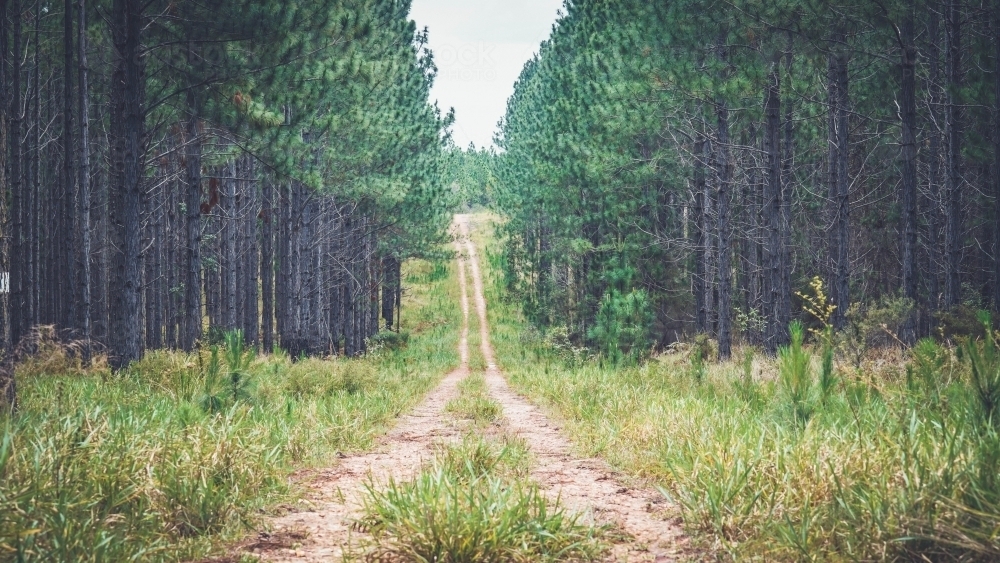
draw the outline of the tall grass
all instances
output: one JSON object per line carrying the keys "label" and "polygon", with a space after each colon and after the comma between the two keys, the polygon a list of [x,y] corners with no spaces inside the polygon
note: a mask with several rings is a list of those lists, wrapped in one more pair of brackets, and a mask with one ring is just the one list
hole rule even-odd
{"label": "tall grass", "polygon": [[546,498],[537,486],[523,478],[527,447],[521,442],[494,443],[467,439],[463,444],[448,448],[412,481],[400,483],[392,481],[384,488],[369,483],[361,527],[372,533],[373,539],[366,553],[367,560],[452,563],[520,563],[595,560],[605,551],[599,538],[601,530],[581,524],[556,501]]}
{"label": "tall grass", "polygon": [[454,305],[458,297],[457,284],[446,268],[425,263],[407,264],[408,293],[401,325],[413,335],[406,347],[381,350],[364,359],[305,360],[294,364],[281,355],[256,357],[233,335],[225,345],[191,354],[153,351],[125,372],[114,375],[104,369],[82,370],[62,360],[35,359],[19,370],[20,413],[0,421],[0,561],[173,561],[197,558],[212,552],[222,541],[239,535],[273,504],[295,499],[286,477],[292,469],[328,463],[337,451],[367,449],[399,413],[415,403],[442,375],[457,365],[456,345],[460,318]]}
{"label": "tall grass", "polygon": [[[871,560],[1000,561],[1000,439],[996,425],[988,423],[1000,350],[993,339],[965,345],[960,362],[954,351],[926,341],[911,354],[889,353],[862,363],[860,369],[838,367],[821,356],[816,361],[806,344],[794,342],[778,361],[745,352],[744,361],[708,365],[702,382],[692,379],[687,354],[666,354],[638,367],[614,368],[591,361],[576,364],[562,361],[538,338],[534,338],[496,277],[488,285],[493,342],[502,368],[518,390],[562,415],[564,428],[582,453],[602,456],[627,473],[652,479],[679,507],[687,528],[703,547],[724,559],[771,561],[867,561]],[[480,244],[492,242],[480,234]]]}
{"label": "tall grass", "polygon": [[483,374],[479,372],[468,376],[458,384],[459,396],[449,401],[444,409],[464,419],[470,420],[477,425],[482,426],[499,421],[503,415],[502,406],[499,402],[490,397]]}

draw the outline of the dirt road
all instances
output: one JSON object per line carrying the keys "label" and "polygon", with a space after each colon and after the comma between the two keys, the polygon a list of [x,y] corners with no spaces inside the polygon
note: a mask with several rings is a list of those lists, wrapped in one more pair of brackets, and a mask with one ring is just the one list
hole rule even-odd
{"label": "dirt road", "polygon": [[376,482],[385,482],[389,477],[402,481],[415,474],[439,444],[461,439],[462,427],[443,410],[447,402],[457,394],[456,384],[469,373],[468,333],[470,308],[467,277],[471,277],[475,310],[479,320],[481,350],[487,365],[486,378],[490,394],[503,406],[502,430],[525,438],[536,462],[530,476],[555,497],[597,524],[611,524],[628,538],[615,545],[608,561],[676,561],[688,545],[678,525],[670,519],[672,512],[660,494],[650,488],[631,486],[599,459],[576,457],[568,440],[541,410],[514,392],[508,385],[496,361],[490,341],[487,308],[476,249],[468,234],[474,228],[469,216],[457,214],[454,228],[463,322],[459,351],[462,363],[410,414],[402,417],[373,452],[346,457],[338,465],[318,473],[310,484],[310,508],[274,519],[271,523],[272,532],[263,535],[246,549],[263,555],[266,561],[340,561],[345,548],[353,541],[350,524],[357,516],[365,481],[370,477]]}

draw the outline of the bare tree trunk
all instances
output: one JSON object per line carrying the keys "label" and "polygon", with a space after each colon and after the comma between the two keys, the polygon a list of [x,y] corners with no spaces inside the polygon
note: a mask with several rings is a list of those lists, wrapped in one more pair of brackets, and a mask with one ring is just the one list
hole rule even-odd
{"label": "bare tree trunk", "polygon": [[66,250],[68,260],[65,266],[67,283],[64,313],[65,327],[82,328],[77,310],[83,298],[80,280],[84,279],[83,259],[78,250],[82,245],[82,223],[80,219],[77,187],[76,158],[74,141],[73,108],[75,101],[73,93],[73,79],[74,75],[73,52],[74,35],[73,22],[73,0],[64,0],[64,61],[63,92],[64,96],[63,119],[63,185],[65,199],[62,204],[66,212],[67,219],[72,225],[72,245],[67,245]]}
{"label": "bare tree trunk", "polygon": [[718,240],[718,350],[720,362],[731,358],[731,316],[732,312],[731,299],[732,288],[731,269],[731,237],[730,214],[731,182],[733,170],[730,153],[729,128],[729,111],[725,102],[718,102],[716,107],[717,117],[718,150],[717,154],[719,175],[717,188],[718,214],[717,220]]}
{"label": "bare tree trunk", "polygon": [[948,0],[946,21],[947,35],[947,51],[946,55],[948,87],[946,91],[947,169],[947,199],[945,207],[945,231],[945,305],[953,308],[961,302],[961,283],[960,272],[962,249],[963,223],[961,215],[961,155],[963,140],[961,116],[961,101],[958,97],[961,86],[961,13],[959,0]]}
{"label": "bare tree trunk", "polygon": [[836,307],[833,314],[833,326],[838,330],[844,327],[846,320],[845,314],[850,303],[849,286],[850,267],[849,248],[849,222],[850,216],[848,162],[849,151],[848,108],[849,103],[848,60],[844,34],[839,32],[834,36],[829,57],[828,94],[829,116],[829,185],[830,201],[833,207],[833,223],[831,249],[833,272],[832,300]]}
{"label": "bare tree trunk", "polygon": [[[196,342],[201,338],[202,324],[202,288],[201,247],[202,220],[201,203],[202,166],[201,162],[202,150],[202,140],[199,124],[198,104],[193,90],[188,90],[187,95],[187,108],[188,114],[186,126],[185,152],[186,160],[186,229],[187,233],[185,266],[184,334],[182,344],[185,351],[193,350]],[[189,57],[194,57],[193,53],[189,53]]]}
{"label": "bare tree trunk", "polygon": [[260,326],[259,287],[260,266],[258,220],[259,212],[259,201],[253,166],[253,161],[247,158],[245,168],[246,179],[243,181],[245,193],[248,201],[248,209],[244,214],[244,224],[246,232],[247,247],[244,254],[245,274],[245,295],[244,326],[247,342],[255,346],[259,343]]}
{"label": "bare tree trunk", "polygon": [[22,180],[22,119],[21,74],[20,63],[22,58],[21,41],[21,0],[11,0],[12,28],[11,79],[9,112],[10,124],[8,135],[9,147],[10,182],[12,198],[12,236],[10,282],[10,333],[11,345],[16,347],[26,332],[27,318],[27,303],[26,288],[27,274],[26,241],[27,237],[25,220],[26,210],[26,201]]}
{"label": "bare tree trunk", "polygon": [[224,311],[224,326],[226,330],[234,330],[237,326],[237,279],[238,275],[236,253],[237,220],[236,195],[236,162],[230,162],[224,169],[225,177],[221,179],[221,184],[225,190],[220,200],[225,203],[221,206],[222,212],[223,230],[222,234],[223,254],[220,266],[223,282],[222,291]]}
{"label": "bare tree trunk", "polygon": [[112,282],[115,305],[110,337],[110,355],[112,367],[120,369],[139,358],[141,328],[139,324],[140,286],[140,216],[141,202],[140,183],[142,176],[142,142],[144,114],[142,107],[142,87],[143,75],[140,38],[142,23],[142,3],[138,0],[115,0],[111,17],[115,48],[119,55],[115,62],[115,74],[122,82],[120,88],[121,100],[112,106],[112,119],[120,123],[118,129],[122,135],[121,150],[122,173],[115,188],[115,199],[119,199],[117,220],[114,224],[120,246],[116,247],[114,274]]}
{"label": "bare tree trunk", "polygon": [[79,251],[79,259],[81,270],[79,279],[81,302],[78,307],[81,336],[85,342],[84,361],[89,361],[92,353],[91,344],[91,213],[89,115],[89,68],[87,55],[86,16],[86,0],[78,0],[78,60],[79,64],[78,89],[78,111],[80,118],[80,164],[78,174],[79,197],[78,218],[80,224],[81,240]]}
{"label": "bare tree trunk", "polygon": [[994,163],[993,178],[994,216],[993,228],[994,234],[993,263],[993,311],[1000,311],[1000,1],[994,0],[992,17],[994,50],[994,94],[993,137]]}
{"label": "bare tree trunk", "polygon": [[775,61],[769,73],[764,107],[765,127],[764,141],[767,164],[767,177],[765,183],[762,214],[765,226],[765,242],[766,272],[764,276],[765,288],[765,307],[768,323],[766,346],[767,352],[775,354],[787,328],[782,326],[783,320],[779,310],[781,301],[784,297],[781,293],[781,214],[782,210],[781,193],[781,170],[782,166],[781,149],[780,74]]}
{"label": "bare tree trunk", "polygon": [[940,307],[941,302],[940,275],[940,265],[942,261],[940,238],[941,203],[940,198],[941,173],[940,169],[941,155],[941,136],[938,128],[942,118],[940,110],[942,101],[940,85],[940,19],[936,13],[931,13],[928,17],[928,51],[929,69],[928,84],[930,119],[928,150],[928,182],[927,273],[928,308],[930,313],[925,323],[928,333],[934,323],[934,314]]}
{"label": "bare tree trunk", "polygon": [[274,347],[274,250],[273,246],[274,238],[274,224],[276,217],[273,204],[273,185],[269,178],[264,178],[262,188],[262,246],[260,272],[261,276],[262,302],[262,343],[265,351],[270,352]]}
{"label": "bare tree trunk", "polygon": [[708,245],[708,233],[705,203],[706,184],[705,161],[705,150],[706,144],[703,136],[699,133],[694,145],[694,216],[695,272],[693,282],[693,289],[695,296],[696,318],[696,332],[705,334],[708,330],[708,316],[706,300],[707,287],[706,282],[706,249]]}
{"label": "bare tree trunk", "polygon": [[[918,296],[915,266],[917,241],[917,209],[916,90],[915,80],[916,48],[914,44],[914,0],[908,0],[907,9],[901,30],[901,105],[900,109],[902,168],[902,239],[902,283],[904,296],[916,303]],[[911,316],[904,325],[903,340],[910,343],[915,342],[916,334],[915,319]]]}

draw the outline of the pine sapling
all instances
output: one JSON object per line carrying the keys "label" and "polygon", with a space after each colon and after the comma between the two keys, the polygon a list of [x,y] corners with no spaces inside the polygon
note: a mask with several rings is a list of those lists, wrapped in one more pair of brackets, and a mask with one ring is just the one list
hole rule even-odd
{"label": "pine sapling", "polygon": [[789,399],[795,419],[799,423],[804,425],[813,414],[812,396],[814,384],[812,378],[810,363],[812,358],[803,348],[804,329],[801,322],[795,321],[790,324],[791,341],[790,346],[779,348],[779,363],[780,379]]}

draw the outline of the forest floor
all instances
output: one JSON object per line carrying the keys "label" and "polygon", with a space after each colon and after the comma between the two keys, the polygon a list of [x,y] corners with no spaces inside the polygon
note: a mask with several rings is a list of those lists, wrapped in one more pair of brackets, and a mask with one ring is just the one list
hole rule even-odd
{"label": "forest floor", "polygon": [[[469,232],[477,226],[467,215],[456,215],[454,230],[463,319],[459,350],[461,362],[411,413],[402,416],[372,451],[343,457],[335,466],[298,475],[298,479],[307,487],[307,501],[291,512],[271,519],[268,528],[243,548],[267,561],[332,561],[364,556],[372,541],[364,526],[359,526],[372,491],[414,478],[448,444],[454,445],[476,433],[491,436],[512,436],[524,442],[530,451],[531,466],[524,478],[538,485],[545,496],[581,517],[579,521],[605,531],[612,544],[603,556],[606,561],[673,561],[688,558],[690,547],[680,525],[677,509],[665,501],[663,495],[645,483],[626,478],[599,459],[576,456],[569,440],[561,434],[559,424],[511,389],[496,362],[490,339],[487,308],[477,250]],[[503,414],[486,427],[471,425],[453,413],[448,405],[458,397],[463,380],[483,369],[489,400],[499,403]],[[470,363],[470,292],[474,303],[478,334],[481,365]]]}

